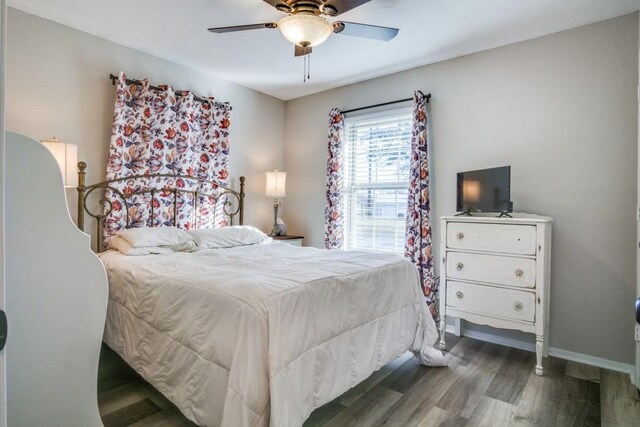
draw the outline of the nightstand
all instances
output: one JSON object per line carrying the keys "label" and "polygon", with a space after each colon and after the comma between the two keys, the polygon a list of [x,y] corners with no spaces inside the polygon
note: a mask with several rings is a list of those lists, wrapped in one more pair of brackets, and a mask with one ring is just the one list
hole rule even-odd
{"label": "nightstand", "polygon": [[278,240],[284,243],[289,244],[293,246],[302,246],[302,242],[304,238],[303,236],[289,235],[282,235],[278,236],[272,236],[273,240]]}

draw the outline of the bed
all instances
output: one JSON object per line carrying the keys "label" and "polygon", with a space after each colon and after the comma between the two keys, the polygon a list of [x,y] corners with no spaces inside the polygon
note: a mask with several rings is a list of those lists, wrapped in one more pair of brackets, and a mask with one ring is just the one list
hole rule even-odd
{"label": "bed", "polygon": [[[162,255],[127,256],[112,250],[99,254],[109,277],[109,301],[104,341],[142,376],[169,399],[193,422],[207,426],[300,426],[314,409],[336,398],[406,351],[411,349],[426,365],[444,365],[442,354],[433,347],[437,339],[437,330],[420,290],[416,269],[408,260],[396,255],[350,251],[329,251],[305,247],[295,247],[269,239],[256,244]],[[85,197],[79,197],[82,210],[86,211]],[[241,214],[242,203],[238,209],[230,209],[233,214]],[[243,202],[243,190],[237,196]]]}

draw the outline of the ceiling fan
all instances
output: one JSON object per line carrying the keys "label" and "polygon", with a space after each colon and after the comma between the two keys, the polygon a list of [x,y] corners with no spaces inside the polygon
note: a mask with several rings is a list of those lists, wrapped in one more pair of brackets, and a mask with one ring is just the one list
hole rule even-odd
{"label": "ceiling fan", "polygon": [[358,7],[372,0],[262,0],[278,10],[288,14],[276,23],[269,23],[211,28],[207,30],[214,33],[224,33],[260,29],[266,28],[271,29],[279,29],[285,38],[295,45],[295,56],[307,56],[312,52],[312,48],[321,44],[333,33],[386,41],[393,39],[398,33],[400,29],[342,21],[330,22],[323,16],[334,17]]}

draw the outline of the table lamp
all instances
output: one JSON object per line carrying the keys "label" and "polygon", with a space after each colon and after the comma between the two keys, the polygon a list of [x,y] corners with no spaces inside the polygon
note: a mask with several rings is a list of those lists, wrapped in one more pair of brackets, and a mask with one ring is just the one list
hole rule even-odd
{"label": "table lamp", "polygon": [[266,195],[274,198],[273,208],[274,210],[274,223],[270,235],[274,236],[286,234],[283,229],[285,229],[278,224],[278,209],[281,204],[279,198],[286,197],[285,187],[286,179],[286,172],[282,172],[277,169],[271,172],[266,172]]}

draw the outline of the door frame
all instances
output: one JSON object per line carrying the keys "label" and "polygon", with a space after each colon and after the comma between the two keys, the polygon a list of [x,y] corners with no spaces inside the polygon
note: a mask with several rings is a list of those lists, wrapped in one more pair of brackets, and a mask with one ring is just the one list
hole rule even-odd
{"label": "door frame", "polygon": [[[4,177],[5,145],[5,68],[6,33],[7,7],[6,0],[0,0],[0,309],[5,311],[5,296],[4,241],[4,200],[5,196],[4,185],[5,181]],[[0,427],[5,427],[7,422],[6,391],[6,370],[5,349],[0,352]]]}
{"label": "door frame", "polygon": [[[637,190],[637,202],[636,211],[637,227],[636,250],[636,298],[640,298],[640,73],[639,71],[637,93],[638,117],[638,158],[637,179],[638,183]],[[640,341],[636,340],[635,343],[635,371],[632,380],[636,387],[640,388]],[[634,311],[634,331],[638,331],[639,326],[635,321],[635,309]],[[639,28],[639,32],[638,39],[640,44],[640,13],[638,16]],[[639,69],[640,71],[640,45],[638,51],[638,61]],[[636,332],[633,337],[637,336]]]}

